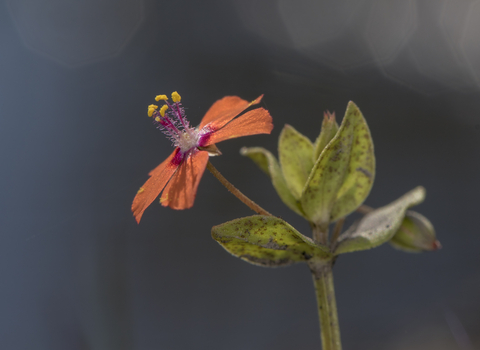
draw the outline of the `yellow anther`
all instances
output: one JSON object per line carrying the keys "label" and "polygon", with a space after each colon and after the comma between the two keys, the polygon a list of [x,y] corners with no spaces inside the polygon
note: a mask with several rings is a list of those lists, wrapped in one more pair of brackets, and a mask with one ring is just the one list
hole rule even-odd
{"label": "yellow anther", "polygon": [[162,100],[166,100],[164,101],[168,100],[168,97],[166,95],[157,95],[155,98],[156,101]]}
{"label": "yellow anther", "polygon": [[177,93],[176,91],[172,93],[172,98],[173,102],[175,102],[176,103],[181,101],[181,97],[178,93],[178,91]]}
{"label": "yellow anther", "polygon": [[143,192],[144,192],[144,188],[142,187],[141,186],[137,193],[138,194],[139,194]]}
{"label": "yellow anther", "polygon": [[148,106],[148,116],[151,117],[156,109],[159,107],[156,105],[151,104],[151,105]]}
{"label": "yellow anther", "polygon": [[157,116],[155,119],[155,121],[160,122],[161,118],[160,120],[160,117]]}
{"label": "yellow anther", "polygon": [[163,118],[165,114],[165,113],[168,108],[168,105],[163,105],[160,110],[160,113]]}

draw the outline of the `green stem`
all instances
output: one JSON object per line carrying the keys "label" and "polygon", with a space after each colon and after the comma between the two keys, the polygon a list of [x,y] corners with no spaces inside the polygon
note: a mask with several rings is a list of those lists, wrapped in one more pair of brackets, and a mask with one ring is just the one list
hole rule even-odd
{"label": "green stem", "polygon": [[342,350],[340,335],[340,332],[335,295],[332,268],[332,261],[321,261],[317,260],[309,263],[313,278],[317,301],[322,345],[322,350]]}
{"label": "green stem", "polygon": [[268,212],[246,196],[241,192],[222,175],[213,165],[209,160],[207,164],[207,169],[225,186],[228,190],[251,209],[261,215],[270,216],[274,216]]}
{"label": "green stem", "polygon": [[311,222],[312,236],[314,241],[321,244],[326,245],[328,244],[328,223],[325,225],[319,225],[312,223]]}

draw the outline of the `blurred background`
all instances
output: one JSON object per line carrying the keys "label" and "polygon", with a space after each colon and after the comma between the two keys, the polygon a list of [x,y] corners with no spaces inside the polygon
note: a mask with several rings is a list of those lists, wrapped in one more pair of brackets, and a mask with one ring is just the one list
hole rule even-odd
{"label": "blurred background", "polygon": [[228,94],[251,100],[265,93],[262,106],[270,110],[276,126],[271,134],[236,139],[218,145],[224,155],[211,161],[241,191],[309,236],[309,226],[279,200],[268,178],[248,159],[239,155],[241,146],[262,146],[276,153],[278,135],[286,122],[313,140],[318,135],[324,110],[336,111],[340,120],[350,99],[356,102],[366,117],[374,139],[377,164],[376,182],[366,204],[379,208],[420,184],[427,188],[427,200],[415,209],[432,220],[444,249],[424,254],[406,254],[386,245],[373,250],[342,255],[334,268],[340,322],[344,349],[408,349],[465,350],[480,349],[480,238],[478,227],[480,184],[480,1],[464,0],[345,0],[341,1],[299,0],[156,1],[148,0],[7,0],[0,3],[0,212],[0,349],[140,349],[226,349],[230,350],[321,349],[314,293],[309,270],[304,264],[275,269],[259,268],[231,256],[210,238],[210,227],[252,213],[206,172],[201,182],[194,208],[177,212],[153,202],[138,226],[130,211],[131,201],[151,170],[172,152],[170,143],[145,115],[155,95],[179,91],[190,121],[196,125],[213,102]]}

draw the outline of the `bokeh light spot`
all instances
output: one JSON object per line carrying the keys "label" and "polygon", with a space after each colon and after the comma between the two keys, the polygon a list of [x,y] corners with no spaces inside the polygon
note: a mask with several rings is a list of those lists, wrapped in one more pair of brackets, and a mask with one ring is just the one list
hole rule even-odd
{"label": "bokeh light spot", "polygon": [[67,66],[77,66],[113,56],[121,51],[143,19],[143,2],[135,0],[86,0],[82,1],[70,0],[51,0],[47,1],[23,0],[10,0],[7,4],[18,31],[25,45],[29,48]]}

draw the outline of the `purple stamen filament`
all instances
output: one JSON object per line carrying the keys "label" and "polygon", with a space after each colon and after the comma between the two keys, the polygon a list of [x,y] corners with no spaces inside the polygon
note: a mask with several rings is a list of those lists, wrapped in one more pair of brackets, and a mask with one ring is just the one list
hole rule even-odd
{"label": "purple stamen filament", "polygon": [[185,122],[179,107],[179,103],[177,102],[174,103],[174,104],[176,108],[175,108],[167,101],[165,101],[165,102],[179,120],[184,128],[187,129],[187,126]]}
{"label": "purple stamen filament", "polygon": [[170,119],[167,117],[162,117],[160,113],[157,111],[154,112],[154,117],[159,117],[160,119],[159,123],[160,123],[168,129],[169,129],[174,133],[179,134],[180,132]]}

